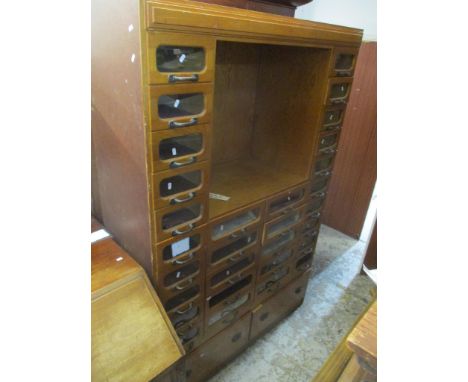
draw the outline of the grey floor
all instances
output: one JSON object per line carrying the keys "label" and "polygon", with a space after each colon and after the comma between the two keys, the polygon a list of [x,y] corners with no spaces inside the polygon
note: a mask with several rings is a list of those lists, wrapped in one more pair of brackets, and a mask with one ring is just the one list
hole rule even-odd
{"label": "grey floor", "polygon": [[257,341],[212,378],[208,382],[290,382],[310,382],[327,358],[371,300],[370,292],[374,285],[368,277],[359,274],[366,243],[355,240],[322,224],[313,265],[313,270],[303,305],[271,331]]}

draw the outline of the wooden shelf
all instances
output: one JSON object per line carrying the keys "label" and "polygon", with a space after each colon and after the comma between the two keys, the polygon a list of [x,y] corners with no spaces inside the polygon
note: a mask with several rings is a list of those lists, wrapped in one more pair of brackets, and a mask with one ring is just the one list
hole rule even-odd
{"label": "wooden shelf", "polygon": [[307,180],[299,175],[278,171],[270,166],[261,163],[252,159],[246,159],[242,160],[237,160],[213,166],[210,192],[230,197],[229,201],[210,199],[209,204],[209,215],[210,219],[223,215],[235,209],[243,207],[304,182]]}

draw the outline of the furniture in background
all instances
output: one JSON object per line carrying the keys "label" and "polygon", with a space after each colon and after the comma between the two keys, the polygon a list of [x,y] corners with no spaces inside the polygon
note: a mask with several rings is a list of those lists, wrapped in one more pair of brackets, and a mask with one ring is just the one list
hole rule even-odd
{"label": "furniture in background", "polygon": [[148,273],[187,354],[186,361],[188,381],[203,381],[260,336],[302,304],[309,277],[319,229],[322,206],[326,197],[362,35],[360,30],[198,2],[166,0],[138,1],[94,0],[92,4],[92,74],[93,196],[93,210],[119,244],[129,252]]}
{"label": "furniture in background", "polygon": [[[181,363],[184,351],[161,303],[142,268],[108,236],[92,244],[91,251],[91,288],[92,330],[92,380],[96,382],[103,381],[136,381],[172,382],[185,380],[185,371]],[[92,233],[102,229],[102,225],[92,218]]]}
{"label": "furniture in background", "polygon": [[246,9],[256,11],[264,12],[286,16],[294,16],[296,8],[311,2],[313,0],[271,0],[267,1],[261,0],[195,0],[202,2],[227,6]]}
{"label": "furniture in background", "polygon": [[377,42],[362,42],[356,66],[353,87],[350,95],[348,109],[343,124],[343,128],[336,158],[334,172],[328,191],[328,197],[323,212],[323,223],[352,237],[359,239],[367,214],[377,178]]}

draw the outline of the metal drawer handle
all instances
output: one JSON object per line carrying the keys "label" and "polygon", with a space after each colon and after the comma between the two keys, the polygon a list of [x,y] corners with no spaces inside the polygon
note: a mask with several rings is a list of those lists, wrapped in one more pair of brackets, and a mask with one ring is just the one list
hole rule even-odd
{"label": "metal drawer handle", "polygon": [[284,215],[285,215],[293,211],[293,208],[289,207],[290,208],[286,208],[282,213]]}
{"label": "metal drawer handle", "polygon": [[177,264],[178,265],[182,265],[187,263],[194,259],[194,253],[192,253],[184,260],[176,260],[172,263],[175,265]]}
{"label": "metal drawer handle", "polygon": [[192,302],[188,305],[187,309],[183,310],[178,310],[174,313],[180,314],[178,315],[182,315],[187,313],[193,308],[193,304]]}
{"label": "metal drawer handle", "polygon": [[331,175],[331,172],[329,171],[323,171],[325,172],[320,172],[315,175],[322,177],[327,177]]}
{"label": "metal drawer handle", "polygon": [[244,254],[243,250],[242,252],[241,250],[238,254],[233,256],[229,258],[229,261],[234,262],[238,261]]}
{"label": "metal drawer handle", "polygon": [[170,74],[168,79],[170,83],[179,82],[195,82],[199,80],[199,76],[198,74],[194,74],[190,76],[182,76],[174,75],[172,74],[171,76]]}
{"label": "metal drawer handle", "polygon": [[176,286],[175,289],[181,291],[179,290],[183,290],[185,289],[192,284],[194,280],[191,277],[190,280],[189,278],[185,284],[186,285],[182,284]]}
{"label": "metal drawer handle", "polygon": [[224,305],[231,305],[235,303],[241,299],[241,296],[240,295],[235,298],[231,300],[226,300],[224,301]]}
{"label": "metal drawer handle", "polygon": [[316,212],[312,214],[311,213],[310,217],[314,218],[318,218],[322,215],[321,214],[320,212]]}
{"label": "metal drawer handle", "polygon": [[171,162],[170,167],[173,168],[177,168],[191,164],[197,161],[195,157],[191,157],[187,160],[182,162],[176,161]]}
{"label": "metal drawer handle", "polygon": [[177,333],[179,337],[183,337],[184,336],[194,327],[194,323],[192,323],[188,325],[187,326],[184,331],[177,330],[179,331],[175,332]]}
{"label": "metal drawer handle", "polygon": [[351,76],[351,71],[344,71],[336,70],[336,72],[337,76],[342,77],[351,77],[352,75]]}
{"label": "metal drawer handle", "polygon": [[344,99],[337,99],[331,100],[331,103],[334,104],[347,104],[347,100],[343,98]]}
{"label": "metal drawer handle", "polygon": [[321,198],[325,197],[326,193],[324,192],[318,192],[320,193],[316,193],[313,197],[317,198]]}
{"label": "metal drawer handle", "polygon": [[321,152],[325,154],[334,154],[338,152],[338,150],[336,149],[322,149]]}
{"label": "metal drawer handle", "polygon": [[182,231],[183,230],[176,230],[172,232],[172,234],[173,236],[186,234],[190,232],[194,229],[194,224],[189,224],[187,229]]}
{"label": "metal drawer handle", "polygon": [[341,126],[337,125],[339,126],[331,126],[326,129],[329,131],[339,131],[341,128]]}
{"label": "metal drawer handle", "polygon": [[185,122],[170,121],[169,124],[169,128],[179,128],[192,126],[197,124],[198,123],[198,119],[196,118],[191,118],[189,121]]}
{"label": "metal drawer handle", "polygon": [[240,274],[226,281],[231,285],[233,285],[237,282],[241,280],[243,276],[241,275],[243,274]]}
{"label": "metal drawer handle", "polygon": [[192,192],[190,192],[186,198],[175,198],[171,200],[171,204],[177,204],[186,202],[192,200],[196,195],[196,193]]}
{"label": "metal drawer handle", "polygon": [[241,234],[238,234],[234,233],[230,235],[231,240],[232,239],[236,239],[240,237],[244,234],[245,234],[246,230],[247,229],[243,228],[238,232]]}

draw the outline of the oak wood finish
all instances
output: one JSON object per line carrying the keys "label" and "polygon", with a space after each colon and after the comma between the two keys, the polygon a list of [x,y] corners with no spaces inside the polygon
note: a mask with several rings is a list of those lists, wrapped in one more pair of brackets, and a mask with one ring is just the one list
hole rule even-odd
{"label": "oak wood finish", "polygon": [[367,42],[362,45],[357,61],[353,87],[345,117],[332,177],[328,190],[328,195],[323,214],[323,223],[346,234],[355,238],[359,238],[365,219],[377,177],[377,82],[376,71],[377,47],[375,42]]}
{"label": "oak wood finish", "polygon": [[246,9],[269,13],[286,16],[294,16],[296,7],[303,5],[311,1],[312,0],[294,1],[290,1],[272,0],[268,1],[258,0],[195,0],[198,1],[213,4],[217,4],[221,5]]}
{"label": "oak wood finish", "polygon": [[179,361],[184,354],[181,346],[165,312],[143,269],[111,239],[107,238],[94,243],[91,250],[92,275],[91,279],[92,319],[92,381],[147,381],[160,375]]}

